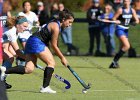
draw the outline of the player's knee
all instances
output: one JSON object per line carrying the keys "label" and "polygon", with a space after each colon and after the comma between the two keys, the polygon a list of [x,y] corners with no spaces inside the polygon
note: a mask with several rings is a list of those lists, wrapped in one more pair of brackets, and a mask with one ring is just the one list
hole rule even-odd
{"label": "player's knee", "polygon": [[130,45],[128,44],[126,45],[125,46],[125,50],[128,51],[130,47]]}
{"label": "player's knee", "polygon": [[48,66],[53,67],[55,66],[55,61],[52,61],[48,63]]}
{"label": "player's knee", "polygon": [[25,73],[28,74],[32,73],[34,71],[34,67],[25,67]]}
{"label": "player's knee", "polygon": [[124,47],[123,47],[125,51],[128,51],[129,47],[130,49],[130,44],[126,44],[128,45],[124,45]]}

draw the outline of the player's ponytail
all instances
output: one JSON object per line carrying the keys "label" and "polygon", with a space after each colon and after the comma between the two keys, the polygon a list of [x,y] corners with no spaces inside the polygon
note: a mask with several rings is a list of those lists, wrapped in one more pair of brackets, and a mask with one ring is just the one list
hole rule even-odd
{"label": "player's ponytail", "polygon": [[28,22],[26,18],[27,17],[22,16],[16,17],[12,16],[12,17],[7,18],[6,25],[4,25],[10,29],[14,26],[16,26],[16,24],[22,24],[24,22]]}
{"label": "player's ponytail", "polygon": [[4,25],[10,29],[14,26],[16,25],[16,17],[12,16],[13,17],[8,17],[6,21],[6,25]]}

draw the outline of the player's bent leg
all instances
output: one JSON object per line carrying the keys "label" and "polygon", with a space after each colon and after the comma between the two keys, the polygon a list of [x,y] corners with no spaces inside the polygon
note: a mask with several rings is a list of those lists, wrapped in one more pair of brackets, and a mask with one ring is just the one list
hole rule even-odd
{"label": "player's bent leg", "polygon": [[127,52],[130,47],[130,44],[128,40],[129,39],[125,37],[127,36],[123,36],[121,37],[120,38],[120,39],[122,43],[123,47],[122,45],[122,50],[126,52],[126,50]]}
{"label": "player's bent leg", "polygon": [[55,64],[55,61],[52,54],[48,48],[46,46],[45,49],[43,52],[41,52],[38,54],[37,55],[40,59],[50,67],[54,68]]}
{"label": "player's bent leg", "polygon": [[109,68],[119,68],[118,60],[119,62],[119,60],[130,47],[130,45],[128,39],[125,35],[123,35],[119,38],[122,44],[122,48],[120,50],[115,56],[112,63],[110,64]]}
{"label": "player's bent leg", "polygon": [[56,93],[56,91],[52,90],[49,85],[50,83],[51,78],[54,71],[55,62],[52,54],[48,48],[46,47],[45,46],[45,50],[42,52],[36,55],[40,58],[40,59],[48,65],[45,69],[44,72],[43,85],[40,90],[41,93]]}
{"label": "player's bent leg", "polygon": [[36,62],[37,62],[37,58],[36,55],[32,54],[27,54],[26,57],[26,62],[27,60],[25,68],[25,73],[28,74],[32,73],[35,68]]}

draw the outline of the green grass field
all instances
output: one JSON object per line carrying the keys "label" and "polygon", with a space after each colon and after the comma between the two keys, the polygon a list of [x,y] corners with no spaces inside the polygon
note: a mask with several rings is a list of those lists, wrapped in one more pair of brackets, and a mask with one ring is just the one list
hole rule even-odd
{"label": "green grass field", "polygon": [[[13,85],[12,89],[8,90],[7,92],[9,99],[10,100],[140,100],[140,80],[139,75],[140,71],[139,68],[140,64],[139,62],[139,58],[122,58],[120,61],[120,68],[118,69],[109,69],[108,67],[111,62],[113,58],[109,58],[103,57],[105,58],[95,57],[86,57],[82,56],[84,57],[67,57],[71,66],[79,75],[86,83],[91,83],[92,85],[91,89],[85,94],[81,93],[83,88],[80,84],[70,72],[70,71],[61,64],[59,59],[57,58],[59,57],[55,57],[57,64],[55,69],[55,73],[70,81],[71,85],[72,85],[70,89],[66,91],[64,91],[65,84],[61,82],[54,78],[52,78],[51,85],[52,88],[57,91],[57,94],[43,94],[39,93],[40,86],[42,85],[43,72],[39,69],[35,69],[35,70],[32,74],[28,75],[11,75],[7,78],[7,82],[8,82]],[[41,61],[37,61],[40,65],[45,66]]]}
{"label": "green grass field", "polygon": [[[7,92],[9,99],[10,100],[140,100],[140,80],[139,75],[140,71],[139,68],[140,64],[139,62],[139,58],[125,58],[125,57],[120,60],[120,64],[121,68],[117,69],[109,69],[108,67],[111,62],[113,58],[108,58],[102,57],[104,58],[96,57],[86,57],[82,56],[76,57],[70,57],[72,56],[68,57],[67,58],[71,66],[79,75],[86,83],[92,83],[92,87],[91,88],[87,93],[88,94],[83,94],[82,91],[83,87],[80,84],[70,72],[70,71],[61,64],[59,58],[55,57],[57,64],[55,69],[55,73],[70,81],[70,82],[72,86],[69,90],[65,91],[64,88],[65,86],[66,85],[54,78],[52,78],[51,85],[52,89],[56,90],[58,94],[43,94],[39,93],[39,90],[42,84],[43,72],[37,68],[32,74],[28,75],[11,75],[7,78],[7,82],[13,85],[12,89],[8,90]],[[73,44],[79,47],[80,51],[80,54],[84,54],[87,53],[89,45],[88,27],[88,23],[74,23],[73,26]],[[129,36],[130,38],[129,39],[131,43],[136,50],[139,55],[140,53],[140,46],[139,31],[140,25],[139,25],[135,27],[131,27]],[[59,46],[60,48],[63,53],[67,51],[67,50],[66,46],[62,43],[62,41],[60,37]],[[81,13],[74,13],[76,18],[85,18],[86,14],[85,15],[86,11]],[[118,51],[119,47],[119,43],[117,38],[115,36],[116,44],[116,52]],[[104,40],[102,37],[102,51],[106,52],[105,51],[105,47]],[[45,66],[40,60],[38,63],[43,66]]]}

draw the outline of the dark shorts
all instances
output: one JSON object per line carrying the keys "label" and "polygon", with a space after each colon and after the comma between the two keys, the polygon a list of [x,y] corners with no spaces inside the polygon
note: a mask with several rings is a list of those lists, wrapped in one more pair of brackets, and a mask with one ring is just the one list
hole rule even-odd
{"label": "dark shorts", "polygon": [[38,38],[34,36],[30,36],[28,40],[27,41],[25,48],[25,54],[37,54],[45,50],[46,45]]}

